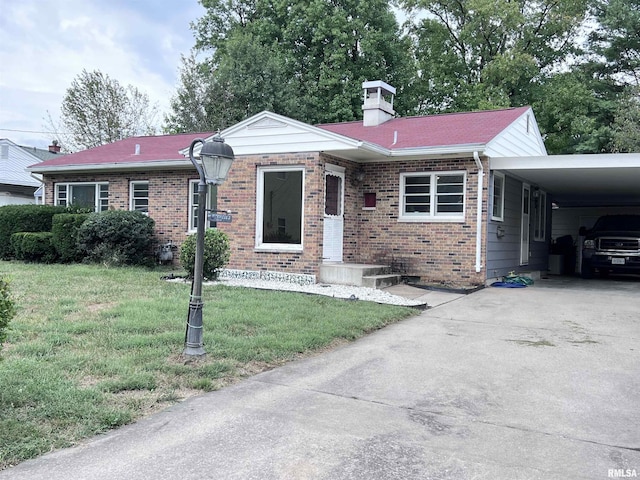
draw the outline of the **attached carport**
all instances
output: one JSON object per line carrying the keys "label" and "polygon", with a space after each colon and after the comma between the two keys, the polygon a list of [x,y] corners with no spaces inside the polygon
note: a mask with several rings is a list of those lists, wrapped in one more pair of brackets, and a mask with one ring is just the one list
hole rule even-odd
{"label": "attached carport", "polygon": [[607,214],[640,213],[640,152],[630,154],[596,154],[490,158],[490,170],[504,173],[546,193],[552,205],[549,225],[552,241],[571,235],[576,247],[580,242],[578,235],[580,226],[591,227],[598,217]]}

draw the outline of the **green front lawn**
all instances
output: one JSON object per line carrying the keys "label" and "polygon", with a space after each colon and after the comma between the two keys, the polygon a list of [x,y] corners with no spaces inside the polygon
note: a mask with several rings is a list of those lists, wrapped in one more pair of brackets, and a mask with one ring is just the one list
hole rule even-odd
{"label": "green front lawn", "polygon": [[93,265],[49,265],[0,262],[0,276],[10,280],[10,289],[19,311],[10,324],[8,339],[0,353],[0,469],[51,450],[71,445],[84,438],[133,421],[190,396],[217,389],[241,378],[358,337],[416,313],[413,309],[365,302],[349,302],[320,296],[219,286],[204,288],[204,342],[208,354],[203,360],[189,361],[182,357],[190,284],[166,282],[160,278],[165,272],[134,268],[109,268]]}

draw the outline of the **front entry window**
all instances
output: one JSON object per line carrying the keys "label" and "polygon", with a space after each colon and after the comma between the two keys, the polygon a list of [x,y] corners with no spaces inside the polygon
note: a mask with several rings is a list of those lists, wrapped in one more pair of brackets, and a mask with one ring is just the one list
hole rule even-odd
{"label": "front entry window", "polygon": [[256,247],[280,250],[302,250],[303,215],[303,191],[304,169],[297,167],[282,167],[280,168],[260,168],[258,174]]}

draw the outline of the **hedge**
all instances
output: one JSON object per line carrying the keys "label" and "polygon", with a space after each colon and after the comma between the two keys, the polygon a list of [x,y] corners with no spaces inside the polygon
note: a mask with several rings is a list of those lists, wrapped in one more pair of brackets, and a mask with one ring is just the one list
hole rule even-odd
{"label": "hedge", "polygon": [[78,244],[78,233],[81,226],[88,218],[90,214],[84,213],[73,214],[69,213],[60,214],[54,215],[52,221],[52,227],[51,231],[53,235],[52,240],[53,245],[58,255],[59,262],[67,263],[80,261],[84,255]]}
{"label": "hedge", "polygon": [[54,215],[62,213],[78,213],[86,210],[81,208],[41,205],[8,205],[0,207],[0,258],[5,259],[13,258],[14,254],[11,244],[11,237],[14,233],[21,232],[50,232],[52,227],[52,219]]}
{"label": "hedge", "polygon": [[15,314],[15,305],[11,297],[8,282],[0,276],[0,350],[3,344],[6,339],[7,335],[6,331],[9,323]]}
{"label": "hedge", "polygon": [[152,251],[153,235],[155,223],[153,219],[138,211],[109,210],[104,212],[93,213],[83,222],[78,231],[78,246],[86,255],[87,260],[115,265],[126,264],[144,264],[149,262],[152,257]]}
{"label": "hedge", "polygon": [[16,232],[11,237],[11,242],[16,259],[25,261],[51,263],[55,261],[58,256],[52,242],[53,233],[49,232]]}

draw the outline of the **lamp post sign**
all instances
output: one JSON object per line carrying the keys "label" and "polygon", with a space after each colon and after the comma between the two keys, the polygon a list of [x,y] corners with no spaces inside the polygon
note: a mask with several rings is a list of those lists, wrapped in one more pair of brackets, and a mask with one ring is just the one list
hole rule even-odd
{"label": "lamp post sign", "polygon": [[208,220],[212,222],[232,223],[232,215],[228,213],[219,213],[215,212],[217,213],[209,213],[208,216]]}
{"label": "lamp post sign", "polygon": [[[210,142],[206,142],[202,139],[194,139],[190,146],[189,153],[190,160],[199,174],[198,199],[197,235],[194,271],[185,336],[185,347],[182,355],[198,357],[206,354],[203,346],[203,322],[202,315],[203,307],[202,292],[204,257],[205,223],[205,209],[208,184],[221,185],[225,180],[234,158],[233,149],[217,134]],[[194,155],[194,148],[198,143],[202,144],[198,161]],[[230,222],[231,216],[227,214]]]}

